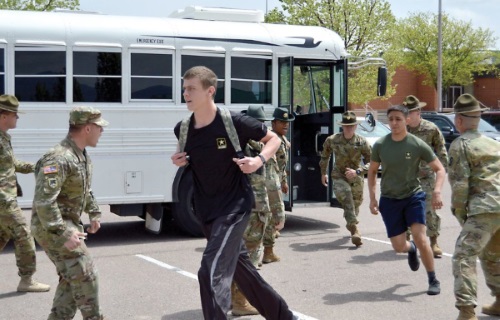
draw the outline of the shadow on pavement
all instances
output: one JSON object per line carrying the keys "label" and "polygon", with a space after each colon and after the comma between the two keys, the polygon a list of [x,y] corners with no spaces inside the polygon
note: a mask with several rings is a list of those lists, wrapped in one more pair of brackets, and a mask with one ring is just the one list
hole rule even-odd
{"label": "shadow on pavement", "polygon": [[392,287],[382,291],[364,291],[344,293],[334,293],[325,295],[323,299],[326,305],[339,305],[348,303],[363,302],[380,302],[384,301],[407,302],[412,302],[407,298],[409,298],[426,294],[426,291],[417,292],[406,294],[401,295],[396,293],[397,289],[404,287],[409,286],[409,284],[397,284]]}
{"label": "shadow on pavement", "polygon": [[339,229],[339,225],[332,223],[320,220],[318,220],[302,216],[297,216],[287,215],[284,229],[280,232],[282,237],[301,235],[308,234],[306,235],[317,234],[331,234],[332,230]]}
{"label": "shadow on pavement", "polygon": [[388,251],[377,252],[371,255],[358,255],[352,256],[348,263],[359,264],[370,264],[379,261],[394,261],[407,260],[407,254],[398,254],[391,250],[386,250]]}
{"label": "shadow on pavement", "polygon": [[303,252],[331,251],[332,250],[344,250],[353,245],[351,243],[349,237],[344,237],[336,240],[323,243],[314,243],[310,244],[304,243],[292,243],[290,246],[294,251]]}
{"label": "shadow on pavement", "polygon": [[27,294],[26,292],[22,292],[12,291],[13,292],[9,292],[1,294],[0,295],[0,300],[3,299],[14,297],[21,296]]}
{"label": "shadow on pavement", "polygon": [[203,314],[201,309],[197,309],[199,310],[189,310],[169,315],[166,315],[161,318],[161,320],[188,320],[199,319],[203,319]]}

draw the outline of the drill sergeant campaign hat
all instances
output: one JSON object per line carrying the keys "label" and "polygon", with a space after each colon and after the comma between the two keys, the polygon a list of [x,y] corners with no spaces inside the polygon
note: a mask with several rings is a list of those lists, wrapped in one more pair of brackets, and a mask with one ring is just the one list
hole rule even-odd
{"label": "drill sergeant campaign hat", "polygon": [[294,121],[295,119],[294,115],[290,113],[289,112],[287,108],[283,107],[279,107],[274,110],[273,115],[274,120],[278,120],[287,122]]}
{"label": "drill sergeant campaign hat", "polygon": [[427,104],[424,102],[420,102],[419,99],[412,95],[408,95],[404,100],[402,104],[403,105],[407,107],[409,111],[411,111],[419,109],[425,107]]}
{"label": "drill sergeant campaign hat", "polygon": [[458,97],[457,101],[455,102],[454,107],[453,113],[457,113],[459,114],[475,112],[489,110],[489,108],[482,108],[478,100],[473,96],[469,94],[462,94],[462,95]]}
{"label": "drill sergeant campaign hat", "polygon": [[267,118],[263,106],[258,106],[250,105],[247,110],[245,110],[241,111],[241,113],[256,119],[260,121],[267,121],[274,120],[271,118]]}
{"label": "drill sergeant campaign hat", "polygon": [[342,125],[346,125],[351,126],[349,125],[354,125],[358,124],[355,113],[350,111],[348,111],[342,114],[342,120],[337,122],[338,124]]}
{"label": "drill sergeant campaign hat", "polygon": [[80,106],[72,109],[70,113],[70,117],[69,122],[70,125],[84,125],[93,123],[99,126],[104,127],[110,123],[101,117],[101,113],[98,109],[91,107]]}
{"label": "drill sergeant campaign hat", "polygon": [[0,109],[6,111],[16,113],[25,113],[19,111],[19,102],[17,98],[15,96],[11,95],[1,95],[0,98]]}

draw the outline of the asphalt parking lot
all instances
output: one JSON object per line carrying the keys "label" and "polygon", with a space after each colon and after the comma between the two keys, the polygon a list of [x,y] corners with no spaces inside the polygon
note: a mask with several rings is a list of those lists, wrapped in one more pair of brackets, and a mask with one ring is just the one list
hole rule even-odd
{"label": "asphalt parking lot", "polygon": [[[443,191],[446,206],[440,211],[442,218],[442,229],[439,241],[445,255],[436,261],[436,272],[443,288],[439,296],[427,296],[427,279],[424,267],[413,273],[407,265],[406,255],[394,253],[386,236],[381,217],[370,215],[366,199],[360,214],[360,227],[364,243],[361,248],[351,245],[340,208],[310,207],[296,208],[288,216],[285,228],[277,242],[275,252],[282,257],[280,262],[264,265],[261,274],[286,300],[292,309],[302,314],[308,319],[378,320],[397,319],[455,319],[459,312],[454,308],[453,279],[451,272],[451,256],[460,227],[449,211],[450,190],[447,182]],[[87,243],[99,269],[101,307],[108,319],[154,320],[193,320],[202,318],[196,275],[206,240],[183,235],[173,225],[159,235],[148,234],[143,228],[144,222],[136,218],[122,218],[105,211],[102,227],[98,234],[89,236]],[[0,320],[35,320],[47,318],[58,279],[55,269],[42,250],[37,251],[38,268],[35,278],[54,287],[47,293],[16,293],[18,279],[13,247],[11,242],[0,255]],[[493,301],[486,286],[478,263],[478,300],[480,305]],[[475,308],[479,319],[494,319],[479,313],[481,308]],[[237,318],[243,320],[264,319],[259,316]],[[78,311],[75,319],[82,319]]]}

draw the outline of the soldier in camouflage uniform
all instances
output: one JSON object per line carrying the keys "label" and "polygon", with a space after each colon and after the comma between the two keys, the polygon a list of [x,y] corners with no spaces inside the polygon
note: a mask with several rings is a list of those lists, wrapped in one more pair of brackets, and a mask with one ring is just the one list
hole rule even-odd
{"label": "soldier in camouflage uniform", "polygon": [[[248,252],[250,260],[257,269],[262,257],[262,248],[265,228],[268,224],[271,217],[265,179],[266,179],[266,172],[263,166],[260,169],[248,175],[255,199],[255,204],[250,214],[247,226],[243,235]],[[235,316],[254,315],[260,314],[248,301],[233,280],[231,289],[232,295],[232,313]],[[249,106],[249,109],[241,112],[262,122],[272,119],[266,118],[265,112],[262,106]],[[257,157],[261,152],[264,144],[250,139],[244,150],[245,155],[251,157]]]}
{"label": "soldier in camouflage uniform", "polygon": [[294,115],[289,113],[288,108],[280,107],[275,109],[273,113],[272,128],[281,141],[280,146],[274,157],[270,158],[266,164],[266,186],[268,194],[270,210],[272,211],[271,219],[266,228],[264,239],[264,250],[263,263],[270,263],[280,261],[280,257],[275,254],[273,249],[276,239],[276,233],[280,231],[284,226],[285,222],[285,211],[282,193],[288,193],[288,189],[286,169],[290,144],[286,137],[290,122],[294,120]]}
{"label": "soldier in camouflage uniform", "polygon": [[452,189],[452,212],[462,226],[462,230],[457,240],[452,262],[454,279],[455,305],[460,311],[458,319],[463,320],[477,319],[474,309],[477,304],[477,285],[476,258],[480,260],[487,284],[496,300],[493,304],[483,306],[482,312],[489,315],[500,316],[500,143],[477,132],[481,111],[488,108],[481,108],[479,103],[472,95],[463,94],[457,100],[454,106],[455,124],[461,136],[454,140],[449,149],[449,179]]}
{"label": "soldier in camouflage uniform", "polygon": [[[346,221],[346,228],[351,232],[351,242],[357,247],[362,245],[361,235],[357,226],[359,222],[357,218],[359,212],[359,208],[363,200],[364,175],[367,170],[371,155],[371,149],[370,145],[365,138],[355,133],[357,126],[356,114],[348,111],[342,114],[342,121],[338,123],[342,126],[342,133],[335,134],[327,138],[324,143],[320,163],[319,163],[323,185],[328,186],[328,180],[327,169],[330,157],[333,153],[334,157],[334,165],[331,171],[331,175],[334,193],[344,210],[344,217]],[[362,158],[365,164],[360,166]]]}
{"label": "soldier in camouflage uniform", "polygon": [[[427,104],[424,102],[420,102],[415,96],[411,95],[406,97],[403,103],[409,110],[408,132],[418,137],[428,144],[435,153],[442,164],[446,169],[448,162],[448,155],[446,150],[444,137],[438,127],[433,123],[421,118],[421,109]],[[436,182],[435,173],[425,162],[421,162],[419,176],[420,182],[422,189],[426,194],[426,217],[427,235],[430,239],[431,246],[434,257],[438,258],[442,256],[442,251],[437,243],[437,239],[439,235],[440,229],[441,218],[433,208],[432,203],[432,194]],[[409,230],[407,234],[409,237]]]}
{"label": "soldier in camouflage uniform", "polygon": [[43,292],[51,290],[49,285],[36,282],[32,277],[36,270],[36,250],[34,240],[27,225],[26,220],[17,202],[17,196],[22,196],[22,192],[20,187],[17,183],[16,172],[25,173],[32,173],[35,166],[31,163],[20,161],[15,158],[11,144],[11,138],[7,131],[16,127],[17,124],[19,103],[16,97],[11,95],[1,95],[0,98],[0,250],[1,252],[10,239],[14,239],[16,262],[18,269],[18,273],[21,279],[16,291],[25,292]]}
{"label": "soldier in camouflage uniform", "polygon": [[90,233],[96,233],[100,227],[100,209],[91,191],[92,164],[85,148],[96,146],[105,126],[109,123],[103,119],[99,110],[89,107],[76,107],[70,113],[69,132],[66,138],[48,152],[37,162],[35,170],[36,183],[32,214],[31,227],[32,233],[56,267],[57,272],[60,278],[48,320],[65,319],[72,319],[79,308],[84,320],[104,319],[99,307],[98,286],[98,274],[96,268],[84,241],[86,236],[81,218],[82,212],[88,212],[90,220],[90,226],[85,230]]}

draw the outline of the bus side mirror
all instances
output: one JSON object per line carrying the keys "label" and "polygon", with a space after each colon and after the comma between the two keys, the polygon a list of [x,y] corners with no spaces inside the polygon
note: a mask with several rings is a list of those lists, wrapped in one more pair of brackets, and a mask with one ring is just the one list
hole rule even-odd
{"label": "bus side mirror", "polygon": [[387,82],[387,69],[384,65],[384,67],[379,67],[378,69],[377,88],[377,95],[379,96],[383,96],[386,94]]}

